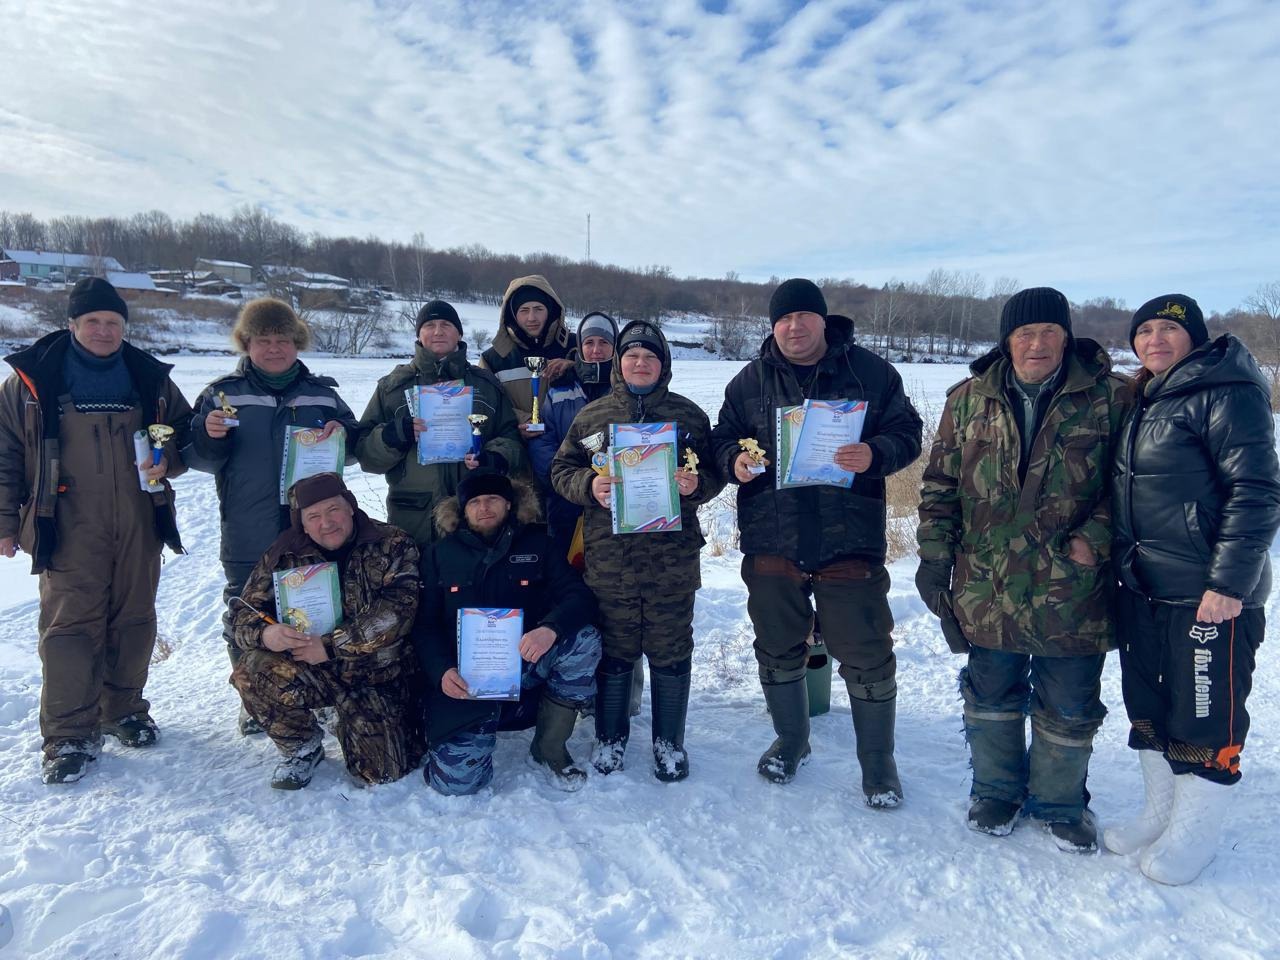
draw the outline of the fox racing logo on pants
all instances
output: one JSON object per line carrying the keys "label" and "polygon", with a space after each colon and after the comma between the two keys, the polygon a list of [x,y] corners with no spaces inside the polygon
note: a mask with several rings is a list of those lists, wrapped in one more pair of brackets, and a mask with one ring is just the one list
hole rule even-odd
{"label": "fox racing logo on pants", "polygon": [[1202,645],[1218,637],[1218,630],[1216,626],[1203,627],[1197,624],[1191,627],[1189,631],[1189,637]]}

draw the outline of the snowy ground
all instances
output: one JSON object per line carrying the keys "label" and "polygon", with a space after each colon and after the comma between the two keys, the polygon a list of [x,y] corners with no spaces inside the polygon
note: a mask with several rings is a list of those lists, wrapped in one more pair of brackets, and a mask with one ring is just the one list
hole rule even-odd
{"label": "snowy ground", "polygon": [[[912,590],[913,561],[892,566],[899,673],[898,757],[908,801],[895,812],[872,812],[862,805],[845,691],[838,683],[831,713],[813,721],[814,759],[789,787],[768,786],[754,771],[756,757],[773,737],[758,689],[737,554],[706,549],[695,627],[698,642],[688,740],[694,773],[686,783],[662,786],[647,772],[648,709],[636,723],[627,770],[568,796],[551,788],[524,763],[528,734],[500,741],[494,787],[477,798],[447,799],[430,792],[416,773],[393,785],[357,790],[331,758],[308,790],[292,795],[267,788],[274,753],[264,739],[242,740],[234,734],[235,703],[220,638],[216,503],[211,478],[191,474],[177,482],[186,555],[166,558],[158,605],[166,658],[153,665],[148,691],[164,738],[158,750],[126,753],[111,741],[89,779],[63,790],[40,785],[35,591],[22,558],[0,564],[0,905],[0,958],[174,958],[497,957],[502,958],[743,957],[1001,957],[1247,958],[1280,956],[1273,876],[1274,810],[1280,797],[1274,640],[1262,647],[1245,773],[1220,854],[1195,886],[1172,890],[1145,881],[1132,858],[1066,855],[1030,824],[1001,841],[964,829],[968,777],[953,658]],[[1105,673],[1104,697],[1112,712],[1098,739],[1090,784],[1103,823],[1136,811],[1141,791],[1137,765],[1124,744],[1126,728],[1114,656]],[[737,363],[678,362],[675,386],[714,414]],[[317,359],[313,366],[336,377],[358,413],[389,361]],[[909,392],[936,413],[960,367],[901,367]],[[226,357],[179,357],[176,378],[188,397],[232,364]],[[383,480],[349,471],[348,479],[369,512],[382,517]],[[570,746],[585,757],[591,730],[583,723]]]}

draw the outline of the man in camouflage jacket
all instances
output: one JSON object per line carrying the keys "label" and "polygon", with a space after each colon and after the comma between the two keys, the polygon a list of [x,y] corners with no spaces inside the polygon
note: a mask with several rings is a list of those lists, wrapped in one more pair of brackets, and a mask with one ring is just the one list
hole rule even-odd
{"label": "man in camouflage jacket", "polygon": [[[1124,382],[1111,374],[1108,356],[1095,341],[1072,339],[1067,298],[1052,288],[1031,288],[1012,296],[1002,312],[1000,345],[971,365],[973,375],[949,391],[923,484],[918,535],[921,564],[916,583],[928,607],[941,618],[952,650],[969,654],[960,678],[973,772],[969,826],[984,833],[1007,835],[1021,810],[1048,824],[1061,848],[1077,850],[1097,849],[1085,784],[1093,737],[1107,712],[1100,699],[1100,677],[1106,651],[1114,645],[1110,612],[1108,472],[1112,440],[1122,412],[1116,397]],[[1031,712],[1031,750],[1025,747],[1025,716]]]}
{"label": "man in camouflage jacket", "polygon": [[[349,774],[361,783],[386,783],[402,777],[419,759],[407,735],[409,702],[405,671],[413,656],[406,643],[419,601],[418,549],[411,537],[397,528],[367,517],[336,473],[325,473],[296,482],[289,492],[292,526],[275,541],[251,573],[240,599],[233,602],[233,638],[243,652],[230,676],[247,709],[285,756],[273,774],[272,787],[292,790],[306,786],[323,755],[322,734],[312,711],[328,705],[337,708],[336,732]],[[283,623],[268,623],[263,616],[278,620],[272,573],[329,562],[338,564],[342,604],[342,621],[332,632],[316,636]]]}

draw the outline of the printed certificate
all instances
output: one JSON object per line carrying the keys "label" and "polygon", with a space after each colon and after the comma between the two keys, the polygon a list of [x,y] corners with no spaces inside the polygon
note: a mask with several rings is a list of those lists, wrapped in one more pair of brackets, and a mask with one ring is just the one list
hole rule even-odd
{"label": "printed certificate", "polygon": [[468,687],[471,699],[513,701],[519,700],[521,691],[522,659],[519,653],[519,646],[523,633],[523,610],[510,608],[461,608],[457,615],[458,671]]}
{"label": "printed certificate", "polygon": [[287,624],[304,633],[319,636],[330,632],[342,622],[342,600],[338,569],[336,563],[324,563],[272,572],[276,604],[276,616],[279,623]]}
{"label": "printed certificate", "polygon": [[610,474],[622,478],[622,482],[612,484],[612,531],[618,534],[678,531],[682,529],[680,501],[675,479],[676,464],[676,446],[674,442],[642,446],[610,447]]}
{"label": "printed certificate", "polygon": [[810,484],[831,485],[847,488],[852,486],[855,474],[839,467],[835,462],[835,452],[842,446],[859,442],[867,407],[866,401],[819,400],[805,400],[802,423],[794,439],[790,463],[786,469],[784,479],[787,484]]}
{"label": "printed certificate", "polygon": [[322,427],[286,427],[284,439],[284,453],[282,461],[280,500],[281,504],[288,504],[287,492],[292,485],[299,480],[325,472],[335,472],[342,476],[346,458],[346,431],[340,427],[326,440],[320,440]]}
{"label": "printed certificate", "polygon": [[420,465],[462,461],[472,448],[472,428],[467,418],[473,411],[473,388],[459,380],[430,385],[417,385],[406,390],[406,400],[413,415],[427,422],[427,429],[419,435],[417,445],[417,460]]}
{"label": "printed certificate", "polygon": [[807,482],[788,482],[786,478],[792,462],[795,446],[804,418],[804,404],[782,406],[775,408],[775,448],[777,461],[774,465],[776,490],[814,485]]}

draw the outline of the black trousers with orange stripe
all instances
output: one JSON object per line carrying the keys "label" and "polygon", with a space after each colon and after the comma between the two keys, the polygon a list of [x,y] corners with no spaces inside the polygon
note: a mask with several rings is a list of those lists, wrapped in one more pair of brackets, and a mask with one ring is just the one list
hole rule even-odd
{"label": "black trousers with orange stripe", "polygon": [[1196,607],[1153,602],[1131,590],[1119,589],[1117,617],[1124,701],[1131,725],[1129,744],[1134,749],[1157,749],[1166,756],[1175,774],[1191,773],[1228,785],[1240,780],[1239,759],[1250,724],[1245,702],[1250,691],[1256,651],[1264,636],[1265,618],[1262,608],[1245,609],[1235,620],[1216,625],[1196,621]]}

